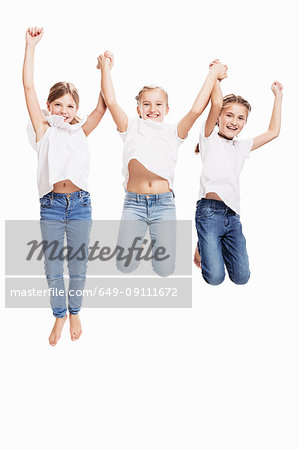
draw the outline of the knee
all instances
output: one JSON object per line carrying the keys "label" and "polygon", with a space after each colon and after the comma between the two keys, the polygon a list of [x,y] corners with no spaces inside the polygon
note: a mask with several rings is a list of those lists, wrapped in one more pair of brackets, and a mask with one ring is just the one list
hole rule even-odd
{"label": "knee", "polygon": [[137,269],[139,265],[139,262],[135,261],[130,263],[131,264],[126,265],[123,261],[118,261],[117,259],[116,263],[117,269],[123,273],[130,273]]}
{"label": "knee", "polygon": [[74,282],[78,282],[80,283],[85,282],[86,278],[85,274],[70,274],[70,280],[72,280]]}
{"label": "knee", "polygon": [[54,282],[60,280],[64,278],[63,275],[63,273],[53,274],[46,273],[46,277],[49,282]]}
{"label": "knee", "polygon": [[246,284],[249,280],[250,276],[250,272],[249,271],[247,272],[235,274],[232,276],[230,276],[231,281],[238,285],[242,285]]}
{"label": "knee", "polygon": [[216,285],[220,285],[224,280],[225,276],[225,273],[218,272],[218,273],[216,272],[208,274],[203,271],[202,274],[204,279],[208,284],[216,286]]}
{"label": "knee", "polygon": [[153,267],[154,272],[161,277],[167,277],[171,275],[174,271],[175,267],[174,265],[169,266],[163,265],[154,264]]}

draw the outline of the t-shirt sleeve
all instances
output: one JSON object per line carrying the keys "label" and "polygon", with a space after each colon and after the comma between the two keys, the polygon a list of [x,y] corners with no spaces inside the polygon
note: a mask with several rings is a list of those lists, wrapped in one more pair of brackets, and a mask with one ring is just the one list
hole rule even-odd
{"label": "t-shirt sleeve", "polygon": [[253,143],[253,138],[246,138],[248,139],[243,139],[238,142],[239,146],[239,149],[244,159],[249,158],[250,154],[251,154],[251,150]]}
{"label": "t-shirt sleeve", "polygon": [[38,149],[38,147],[36,141],[36,135],[32,125],[31,121],[29,121],[26,130],[28,139],[30,144],[36,152]]}
{"label": "t-shirt sleeve", "polygon": [[178,145],[180,145],[185,142],[188,137],[188,135],[184,138],[180,138],[178,134],[178,125],[177,123],[174,127],[175,135]]}
{"label": "t-shirt sleeve", "polygon": [[204,121],[201,126],[199,136],[199,140],[206,139],[205,134],[205,129],[206,121]]}
{"label": "t-shirt sleeve", "polygon": [[201,126],[200,128],[199,137],[199,143],[198,141],[199,147],[199,151],[202,158],[203,156],[203,155],[205,147],[203,144],[205,142],[212,139],[214,132],[214,130],[209,137],[205,137],[205,131],[206,121],[204,121]]}
{"label": "t-shirt sleeve", "polygon": [[118,132],[118,133],[123,141],[124,142],[125,142],[128,134],[129,128],[131,128],[132,124],[133,123],[135,119],[128,119],[128,121],[127,130],[123,132],[121,132],[117,130]]}

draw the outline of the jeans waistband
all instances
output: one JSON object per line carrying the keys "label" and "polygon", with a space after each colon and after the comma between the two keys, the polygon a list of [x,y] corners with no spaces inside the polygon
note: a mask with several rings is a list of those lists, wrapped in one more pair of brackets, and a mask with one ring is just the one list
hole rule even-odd
{"label": "jeans waistband", "polygon": [[136,200],[136,202],[148,200],[156,201],[156,202],[160,200],[170,198],[174,198],[175,196],[174,192],[172,191],[163,193],[155,194],[140,194],[127,191],[126,192],[126,198],[130,198]]}
{"label": "jeans waistband", "polygon": [[77,191],[69,193],[58,193],[50,192],[43,197],[48,197],[53,199],[56,198],[73,198],[77,197],[80,198],[86,195],[86,194],[90,194],[86,191],[83,190]]}
{"label": "jeans waistband", "polygon": [[216,209],[220,209],[229,211],[230,212],[235,213],[231,208],[226,205],[223,201],[211,199],[202,198],[197,202],[198,206],[199,204]]}

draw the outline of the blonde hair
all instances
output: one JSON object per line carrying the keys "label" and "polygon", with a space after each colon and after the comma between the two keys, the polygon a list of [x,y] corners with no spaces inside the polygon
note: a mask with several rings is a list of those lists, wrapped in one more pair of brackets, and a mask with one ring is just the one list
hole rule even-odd
{"label": "blonde hair", "polygon": [[138,94],[135,98],[137,101],[138,105],[140,104],[143,93],[149,90],[153,90],[157,89],[161,91],[162,91],[165,96],[166,102],[166,106],[168,106],[168,94],[162,87],[153,85],[149,85],[151,86],[145,86],[140,90]]}
{"label": "blonde hair", "polygon": [[[235,94],[228,94],[230,95],[226,95],[223,99],[222,107],[220,113],[221,113],[226,106],[231,103],[236,103],[240,104],[246,108],[247,110],[247,117],[251,110],[251,106],[247,100],[240,96],[236,96]],[[198,142],[194,150],[197,155],[200,151],[199,146],[199,143]],[[217,120],[217,124],[218,126],[218,122]]]}
{"label": "blonde hair", "polygon": [[[66,94],[70,94],[73,98],[78,109],[79,107],[79,96],[78,92],[76,88],[73,83],[67,82],[56,82],[50,89],[49,94],[47,100],[48,103],[51,103],[58,99]],[[79,117],[75,116],[73,120],[74,123],[78,123],[80,121]]]}
{"label": "blonde hair", "polygon": [[222,111],[224,107],[231,103],[237,103],[242,105],[247,109],[248,113],[248,115],[251,110],[251,106],[247,100],[240,96],[236,96],[235,94],[228,94],[230,95],[226,95],[223,99],[223,102],[221,111]]}

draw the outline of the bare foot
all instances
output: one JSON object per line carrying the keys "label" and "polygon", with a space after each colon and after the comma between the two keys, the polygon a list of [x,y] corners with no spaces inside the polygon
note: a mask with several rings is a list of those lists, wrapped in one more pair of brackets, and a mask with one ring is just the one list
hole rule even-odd
{"label": "bare foot", "polygon": [[50,345],[55,346],[60,338],[61,337],[61,333],[65,322],[67,318],[67,314],[65,317],[61,318],[56,318],[56,320],[50,335],[49,337],[49,341]]}
{"label": "bare foot", "polygon": [[75,314],[75,315],[70,314],[69,316],[70,322],[70,328],[71,340],[73,341],[77,340],[81,336],[82,332],[81,324],[79,316],[79,314]]}
{"label": "bare foot", "polygon": [[195,265],[199,268],[201,268],[201,257],[199,253],[198,248],[196,247],[194,255],[194,261]]}

